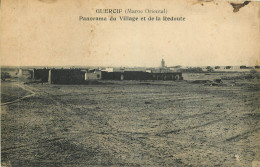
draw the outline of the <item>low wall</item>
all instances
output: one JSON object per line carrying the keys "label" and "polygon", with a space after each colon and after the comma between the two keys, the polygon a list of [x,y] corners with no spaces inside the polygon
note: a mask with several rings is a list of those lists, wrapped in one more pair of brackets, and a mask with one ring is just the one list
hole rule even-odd
{"label": "low wall", "polygon": [[102,75],[101,78],[103,80],[121,80],[122,73],[120,72],[106,72],[102,71],[101,74]]}
{"label": "low wall", "polygon": [[33,77],[32,78],[36,80],[41,80],[43,82],[48,82],[49,69],[33,69]]}
{"label": "low wall", "polygon": [[174,73],[152,73],[153,77],[153,80],[183,80],[183,78],[182,73],[177,73],[178,72]]}
{"label": "low wall", "polygon": [[178,72],[172,73],[152,73],[137,71],[127,71],[123,72],[102,72],[102,77],[100,77],[104,80],[183,80],[183,78],[182,73]]}
{"label": "low wall", "polygon": [[85,73],[78,69],[51,69],[49,72],[49,83],[52,84],[80,84],[84,83],[85,79]]}
{"label": "low wall", "polygon": [[101,74],[102,76],[101,71],[96,71],[94,72],[86,72],[85,75],[85,80],[100,80],[101,78]]}

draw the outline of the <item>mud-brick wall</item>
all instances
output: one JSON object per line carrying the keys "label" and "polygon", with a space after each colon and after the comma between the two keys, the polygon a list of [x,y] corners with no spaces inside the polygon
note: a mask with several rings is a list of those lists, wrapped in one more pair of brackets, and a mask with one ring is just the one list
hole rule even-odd
{"label": "mud-brick wall", "polygon": [[83,84],[85,80],[85,72],[82,71],[78,69],[51,69],[49,72],[49,83],[52,84]]}
{"label": "mud-brick wall", "polygon": [[183,80],[183,78],[182,73],[151,73],[139,71],[126,71],[124,72],[102,72],[102,79],[105,80]]}
{"label": "mud-brick wall", "polygon": [[126,71],[122,74],[124,75],[124,80],[152,80],[152,74],[147,72],[137,71]]}
{"label": "mud-brick wall", "polygon": [[86,72],[85,75],[85,80],[100,80],[102,75],[101,76],[101,71],[97,71],[93,72]]}
{"label": "mud-brick wall", "polygon": [[42,81],[43,82],[48,82],[49,69],[33,69],[33,79]]}
{"label": "mud-brick wall", "polygon": [[152,73],[153,80],[183,80],[183,78],[182,73]]}
{"label": "mud-brick wall", "polygon": [[104,80],[121,80],[121,77],[123,73],[119,72],[108,72],[102,71],[101,74],[101,79]]}

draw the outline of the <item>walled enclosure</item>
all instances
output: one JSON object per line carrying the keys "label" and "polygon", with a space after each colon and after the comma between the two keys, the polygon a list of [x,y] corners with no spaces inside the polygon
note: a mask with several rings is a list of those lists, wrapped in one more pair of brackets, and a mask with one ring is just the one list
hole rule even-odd
{"label": "walled enclosure", "polygon": [[48,82],[49,69],[33,69],[33,77],[31,77],[35,80],[40,80],[42,82]]}
{"label": "walled enclosure", "polygon": [[48,82],[51,84],[83,84],[85,80],[85,72],[84,72],[79,69],[53,69],[49,70],[49,77]]}
{"label": "walled enclosure", "polygon": [[33,72],[33,79],[37,80],[41,80],[43,82],[48,82],[51,84],[83,84],[88,80],[101,80],[99,79],[106,80],[173,80],[171,81],[178,80],[183,80],[182,73],[178,72],[170,73],[154,73],[139,71],[135,71],[113,72],[108,72],[96,70],[97,71],[84,71],[80,69],[34,69]]}

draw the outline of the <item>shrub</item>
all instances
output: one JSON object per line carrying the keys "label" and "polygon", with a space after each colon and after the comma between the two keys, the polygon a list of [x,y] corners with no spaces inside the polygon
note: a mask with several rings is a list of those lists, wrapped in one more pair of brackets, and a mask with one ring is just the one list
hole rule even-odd
{"label": "shrub", "polygon": [[11,78],[10,74],[6,72],[1,72],[1,80],[4,81],[8,78]]}

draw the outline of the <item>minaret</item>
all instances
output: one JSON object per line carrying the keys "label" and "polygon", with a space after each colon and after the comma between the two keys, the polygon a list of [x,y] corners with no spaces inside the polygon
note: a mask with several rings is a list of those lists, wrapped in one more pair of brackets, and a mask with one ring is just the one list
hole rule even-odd
{"label": "minaret", "polygon": [[164,59],[162,59],[161,64],[161,68],[165,68],[166,66],[165,67],[165,63]]}

